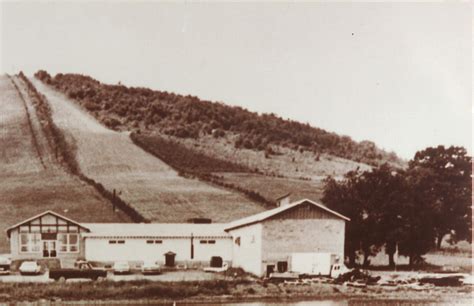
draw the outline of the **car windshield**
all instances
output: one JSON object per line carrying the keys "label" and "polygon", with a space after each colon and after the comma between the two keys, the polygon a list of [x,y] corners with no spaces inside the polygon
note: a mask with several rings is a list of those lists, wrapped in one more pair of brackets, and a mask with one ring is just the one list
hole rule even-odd
{"label": "car windshield", "polygon": [[35,267],[36,265],[36,263],[34,262],[24,262],[23,261],[22,266],[27,267]]}

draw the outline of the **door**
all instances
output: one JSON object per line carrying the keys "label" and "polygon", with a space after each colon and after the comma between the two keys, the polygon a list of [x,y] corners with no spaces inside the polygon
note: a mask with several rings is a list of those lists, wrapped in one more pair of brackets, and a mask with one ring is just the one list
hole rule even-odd
{"label": "door", "polygon": [[275,265],[267,265],[267,267],[266,271],[267,277],[270,277],[271,274],[274,273],[275,267]]}
{"label": "door", "polygon": [[43,257],[56,257],[57,253],[56,248],[56,241],[43,241]]}
{"label": "door", "polygon": [[175,256],[176,254],[172,252],[169,252],[165,254],[165,265],[169,267],[174,267],[175,263]]}

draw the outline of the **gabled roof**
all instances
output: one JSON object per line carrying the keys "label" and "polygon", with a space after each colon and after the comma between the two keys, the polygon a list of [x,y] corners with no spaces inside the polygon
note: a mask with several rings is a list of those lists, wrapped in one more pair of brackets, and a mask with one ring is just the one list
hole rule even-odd
{"label": "gabled roof", "polygon": [[6,229],[7,236],[10,237],[10,232],[14,229],[29,222],[48,214],[53,215],[57,217],[67,221],[73,224],[85,229],[88,231],[90,230],[86,227],[75,221],[57,213],[53,211],[49,210],[48,210],[23,221],[20,222]]}
{"label": "gabled roof", "polygon": [[304,199],[299,201],[295,202],[269,210],[247,217],[234,221],[228,224],[228,226],[224,229],[227,231],[249,225],[261,222],[273,216],[290,209],[295,207],[304,203],[309,203],[317,207],[346,221],[350,221],[349,218],[330,209],[323,205],[308,199]]}

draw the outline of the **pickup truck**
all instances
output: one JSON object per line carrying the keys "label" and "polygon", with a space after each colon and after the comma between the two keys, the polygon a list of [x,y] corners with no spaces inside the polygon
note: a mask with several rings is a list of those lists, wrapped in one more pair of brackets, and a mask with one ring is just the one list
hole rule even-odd
{"label": "pickup truck", "polygon": [[58,281],[60,280],[65,281],[66,279],[70,279],[79,278],[84,279],[100,280],[105,279],[107,275],[107,271],[103,269],[98,268],[94,268],[89,262],[80,262],[76,263],[78,268],[62,269],[51,269],[49,272],[49,278]]}

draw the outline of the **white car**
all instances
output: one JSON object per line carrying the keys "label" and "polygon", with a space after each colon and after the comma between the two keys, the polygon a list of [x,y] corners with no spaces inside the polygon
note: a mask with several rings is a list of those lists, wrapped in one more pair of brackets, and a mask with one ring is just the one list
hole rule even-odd
{"label": "white car", "polygon": [[227,271],[228,269],[229,268],[227,263],[222,263],[224,264],[220,267],[207,267],[203,268],[203,271],[208,272],[212,272],[216,273],[223,272]]}
{"label": "white car", "polygon": [[126,261],[119,261],[115,262],[112,269],[114,274],[127,274],[131,272],[129,263]]}
{"label": "white car", "polygon": [[10,273],[10,269],[11,261],[9,258],[4,257],[0,257],[0,275],[5,275]]}
{"label": "white car", "polygon": [[161,272],[161,270],[160,265],[155,262],[144,262],[141,269],[142,270],[142,274],[160,274]]}
{"label": "white car", "polygon": [[25,261],[20,265],[19,270],[21,275],[36,275],[41,273],[41,266],[36,263],[38,262],[34,261]]}

